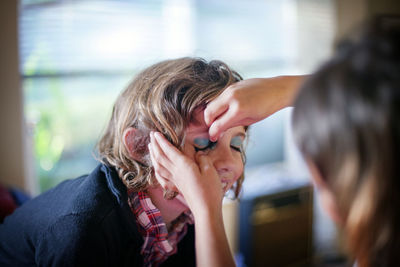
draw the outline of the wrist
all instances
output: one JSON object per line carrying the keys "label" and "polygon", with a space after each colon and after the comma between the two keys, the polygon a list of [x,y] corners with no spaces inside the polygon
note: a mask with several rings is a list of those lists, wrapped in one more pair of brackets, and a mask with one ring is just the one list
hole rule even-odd
{"label": "wrist", "polygon": [[205,220],[208,221],[212,219],[218,220],[220,217],[222,221],[222,200],[221,203],[211,203],[208,205],[200,205],[193,209],[192,212],[196,222]]}
{"label": "wrist", "polygon": [[[275,76],[277,77],[265,78],[261,78],[261,84],[260,88],[263,88],[265,91],[263,103],[268,103],[265,110],[262,111],[267,113],[262,116],[267,117],[276,112],[292,105],[299,80],[298,76]],[[273,101],[270,100],[273,99]]]}
{"label": "wrist", "polygon": [[280,77],[283,81],[283,93],[284,97],[282,99],[282,108],[293,106],[294,101],[297,95],[297,93],[302,83],[306,77],[309,77],[306,75],[296,75],[292,76],[280,76]]}

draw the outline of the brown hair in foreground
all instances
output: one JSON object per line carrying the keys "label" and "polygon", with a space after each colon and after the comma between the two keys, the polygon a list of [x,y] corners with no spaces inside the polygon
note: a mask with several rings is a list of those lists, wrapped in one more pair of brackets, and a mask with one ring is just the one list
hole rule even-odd
{"label": "brown hair in foreground", "polygon": [[326,184],[334,195],[346,235],[347,247],[351,256],[360,267],[375,266],[400,266],[400,166],[397,161],[400,157],[400,17],[377,17],[359,34],[341,43],[334,57],[303,85],[295,102],[293,117],[293,123],[295,138],[305,158],[314,163]]}
{"label": "brown hair in foreground", "polygon": [[[150,185],[155,183],[148,151],[149,135],[150,131],[160,131],[175,147],[182,148],[184,140],[184,132],[193,118],[194,112],[198,107],[204,107],[207,103],[218,95],[228,86],[242,79],[240,75],[228,67],[225,63],[215,60],[208,62],[202,59],[186,57],[172,60],[167,60],[153,65],[139,73],[136,77],[119,96],[114,106],[111,119],[104,134],[98,144],[99,159],[105,164],[115,167],[124,183],[128,188],[138,191],[144,190]],[[139,157],[132,158],[123,141],[123,132],[131,126],[137,130],[136,139],[131,141],[135,143],[135,153]],[[236,197],[239,192],[243,179],[243,175],[237,182],[235,189]]]}

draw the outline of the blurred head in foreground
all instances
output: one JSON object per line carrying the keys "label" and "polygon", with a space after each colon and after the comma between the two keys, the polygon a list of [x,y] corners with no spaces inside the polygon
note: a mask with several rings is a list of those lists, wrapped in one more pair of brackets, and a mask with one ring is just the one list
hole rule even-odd
{"label": "blurred head in foreground", "polygon": [[397,161],[400,157],[400,17],[377,17],[372,20],[359,33],[340,43],[333,58],[319,69],[302,87],[294,104],[293,123],[295,139],[308,164],[325,209],[330,215],[345,231],[347,248],[351,257],[361,266],[400,266],[400,190],[399,165]]}

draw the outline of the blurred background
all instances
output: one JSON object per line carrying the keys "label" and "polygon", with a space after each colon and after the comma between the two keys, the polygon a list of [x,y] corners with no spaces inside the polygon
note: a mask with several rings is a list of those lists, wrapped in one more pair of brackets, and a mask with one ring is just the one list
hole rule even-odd
{"label": "blurred background", "polygon": [[[19,70],[22,80],[24,115],[33,145],[34,167],[33,173],[37,180],[37,192],[41,192],[68,178],[75,177],[92,169],[96,164],[91,154],[92,150],[110,115],[112,105],[118,94],[140,70],[160,60],[185,56],[199,56],[208,60],[220,58],[246,78],[308,73],[320,62],[329,56],[334,35],[334,11],[332,1],[311,1],[299,2],[294,0],[252,1],[227,0],[217,1],[174,0],[158,1],[97,1],[21,0],[19,8],[18,24],[19,50]],[[248,149],[248,166],[284,160],[284,115],[278,115],[267,125],[256,126],[252,132]]]}
{"label": "blurred background", "polygon": [[[113,102],[128,83],[140,70],[158,61],[185,56],[192,56],[222,60],[246,78],[310,73],[332,54],[334,42],[364,19],[376,14],[400,13],[399,3],[393,0],[218,0],[19,0],[3,0],[0,4],[0,33],[1,37],[0,56],[0,112],[1,124],[0,175],[1,183],[7,187],[20,189],[33,197],[64,180],[88,173],[98,164],[93,157],[94,147],[110,116]],[[290,130],[290,107],[251,127],[247,151],[246,178],[241,201],[232,203],[227,198],[225,214],[231,246],[239,266],[285,266],[336,265],[343,262],[339,240],[335,227],[321,211],[309,180],[309,175],[292,141]]]}

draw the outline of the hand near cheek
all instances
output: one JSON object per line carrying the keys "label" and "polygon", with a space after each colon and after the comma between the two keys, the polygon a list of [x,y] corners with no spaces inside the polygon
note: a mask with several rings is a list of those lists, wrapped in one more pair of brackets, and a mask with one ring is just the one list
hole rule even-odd
{"label": "hand near cheek", "polygon": [[151,142],[149,146],[150,155],[157,180],[164,189],[173,189],[177,188],[184,197],[195,216],[205,210],[220,209],[222,205],[223,192],[222,185],[217,172],[207,155],[198,152],[194,161],[185,155],[170,143],[159,133],[151,133],[150,138]]}

